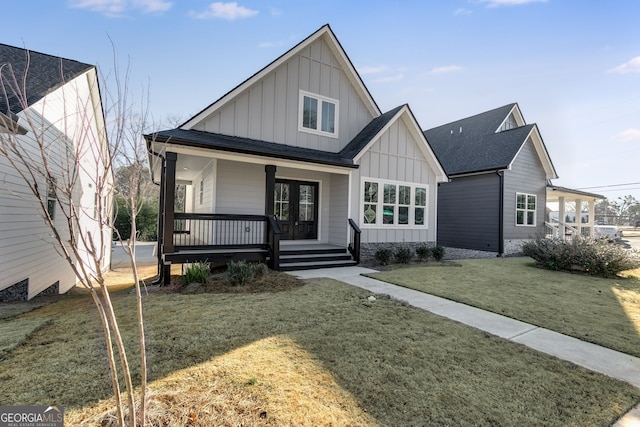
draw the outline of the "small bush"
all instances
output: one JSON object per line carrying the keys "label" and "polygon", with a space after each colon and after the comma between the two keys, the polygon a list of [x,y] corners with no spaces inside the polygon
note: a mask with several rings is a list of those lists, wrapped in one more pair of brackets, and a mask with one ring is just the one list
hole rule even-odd
{"label": "small bush", "polygon": [[207,278],[210,273],[210,267],[209,263],[205,262],[198,262],[192,264],[186,269],[182,279],[185,284],[194,283],[205,283]]}
{"label": "small bush", "polygon": [[259,279],[267,275],[268,271],[268,268],[266,264],[262,263],[258,263],[253,266],[253,271],[254,277],[255,279]]}
{"label": "small bush", "polygon": [[431,249],[431,252],[434,259],[439,262],[443,260],[445,253],[445,247],[440,245],[437,245]]}
{"label": "small bush", "polygon": [[428,246],[421,246],[417,248],[416,249],[416,253],[420,261],[425,261],[429,259],[431,257],[432,253],[432,249]]}
{"label": "small bush", "polygon": [[387,265],[391,260],[392,256],[392,252],[391,250],[386,248],[382,248],[382,249],[377,250],[375,254],[375,258],[380,264],[381,265]]}
{"label": "small bush", "polygon": [[400,247],[402,248],[398,248],[395,254],[395,258],[397,262],[406,264],[410,262],[413,257],[413,254],[410,248],[404,247]]}
{"label": "small bush", "polygon": [[227,277],[231,285],[244,285],[248,283],[253,279],[254,275],[254,266],[251,264],[244,261],[240,261],[238,262],[232,262],[228,264],[227,269]]}
{"label": "small bush", "polygon": [[640,254],[636,251],[630,251],[616,244],[609,243],[605,240],[578,236],[569,241],[556,238],[551,239],[539,237],[532,241],[525,244],[522,249],[524,254],[534,259],[538,265],[551,270],[579,271],[590,275],[602,277],[614,277],[622,271],[640,267]]}

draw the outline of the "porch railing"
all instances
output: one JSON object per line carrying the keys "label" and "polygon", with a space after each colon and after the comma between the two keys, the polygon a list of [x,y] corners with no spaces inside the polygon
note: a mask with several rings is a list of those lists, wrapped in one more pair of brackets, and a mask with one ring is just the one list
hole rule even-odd
{"label": "porch railing", "polygon": [[[545,234],[550,237],[557,238],[561,238],[567,240],[569,240],[578,235],[578,230],[570,225],[558,222],[545,222]],[[565,231],[563,236],[560,235],[560,225],[564,225]]]}
{"label": "porch railing", "polygon": [[349,244],[348,249],[352,256],[354,260],[358,263],[360,263],[360,258],[361,236],[361,231],[360,229],[353,219],[350,218],[348,221],[351,228],[351,236]]}
{"label": "porch railing", "polygon": [[264,247],[267,243],[267,217],[259,215],[202,214],[196,213],[174,213],[174,226],[173,243],[177,251],[192,249],[203,249],[212,247],[229,248]]}

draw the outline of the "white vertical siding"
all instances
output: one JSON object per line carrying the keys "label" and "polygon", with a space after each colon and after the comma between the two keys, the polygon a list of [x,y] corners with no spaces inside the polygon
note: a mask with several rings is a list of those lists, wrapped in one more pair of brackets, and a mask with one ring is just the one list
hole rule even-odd
{"label": "white vertical siding", "polygon": [[[194,129],[280,143],[284,144],[333,152],[339,152],[373,118],[334,57],[329,47],[323,40],[319,39],[234,98],[221,108],[195,126]],[[339,100],[339,139],[298,131],[299,97],[300,90]]]}
{"label": "white vertical siding", "polygon": [[[389,127],[360,159],[360,168],[353,173],[351,185],[351,210],[353,218],[362,228],[362,243],[391,242],[427,242],[435,240],[436,208],[437,185],[434,172],[430,168],[429,163],[418,146],[423,141],[415,141],[404,120],[399,119],[394,122]],[[362,226],[362,179],[365,177],[395,182],[414,183],[427,187],[427,201],[425,226]]]}
{"label": "white vertical siding", "polygon": [[[73,146],[79,157],[79,182],[74,198],[78,203],[81,233],[92,233],[95,244],[102,246],[104,257],[103,267],[108,268],[110,260],[111,234],[107,227],[102,228],[94,219],[95,191],[95,176],[102,171],[98,153],[102,147],[101,120],[94,116],[96,91],[94,70],[67,83],[64,87],[53,92],[21,114],[23,127],[27,122],[23,119],[28,115],[38,127],[30,130],[25,136],[18,136],[21,146],[27,148],[38,157],[34,140],[36,136],[52,143],[47,158],[54,176],[60,176],[61,169],[71,160],[60,141],[64,141],[64,134],[73,139]],[[25,279],[29,280],[29,299],[58,281],[60,292],[64,292],[76,284],[76,280],[72,270],[65,260],[58,254],[51,233],[42,216],[38,200],[30,191],[18,173],[4,157],[0,157],[0,175],[4,176],[0,191],[0,289],[4,289]],[[63,236],[68,230],[60,208],[56,207],[55,223]],[[94,265],[89,261],[86,251],[80,250],[84,257],[78,262],[83,262],[92,271]],[[44,180],[37,185],[46,191],[47,186]]]}

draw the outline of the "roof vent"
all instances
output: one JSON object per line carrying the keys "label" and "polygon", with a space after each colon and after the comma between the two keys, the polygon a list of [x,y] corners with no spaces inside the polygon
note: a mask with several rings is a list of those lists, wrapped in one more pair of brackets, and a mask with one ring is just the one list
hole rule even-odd
{"label": "roof vent", "polygon": [[453,128],[451,131],[451,135],[453,135],[454,131],[453,133]]}
{"label": "roof vent", "polygon": [[460,126],[459,131],[459,133],[462,133],[463,129],[462,126]]}

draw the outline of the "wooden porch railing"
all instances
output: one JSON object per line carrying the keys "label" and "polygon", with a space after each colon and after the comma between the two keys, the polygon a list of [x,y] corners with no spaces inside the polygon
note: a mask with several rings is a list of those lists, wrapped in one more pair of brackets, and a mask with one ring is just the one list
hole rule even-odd
{"label": "wooden porch railing", "polygon": [[348,221],[351,228],[351,236],[348,248],[349,251],[353,257],[354,261],[360,264],[360,258],[361,236],[361,231],[360,229],[353,219],[350,218]]}

